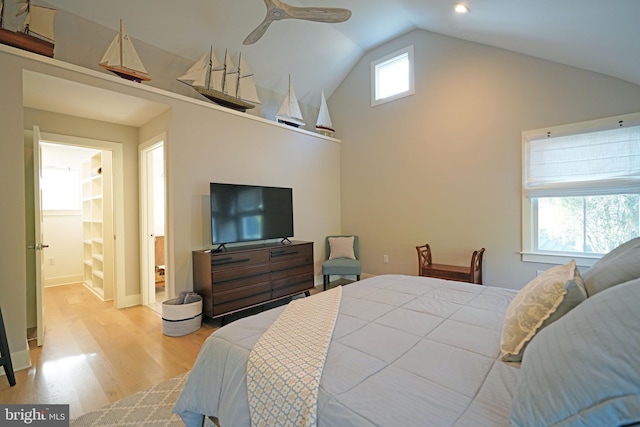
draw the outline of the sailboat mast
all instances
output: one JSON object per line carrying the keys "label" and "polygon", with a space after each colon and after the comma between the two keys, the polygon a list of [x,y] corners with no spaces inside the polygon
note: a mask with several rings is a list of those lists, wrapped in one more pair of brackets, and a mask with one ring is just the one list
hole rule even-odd
{"label": "sailboat mast", "polygon": [[2,28],[4,23],[4,0],[0,0],[0,28]]}
{"label": "sailboat mast", "polygon": [[238,67],[236,80],[237,80],[236,88],[235,93],[235,97],[238,98],[239,96],[240,79],[241,71],[241,63],[242,65],[241,58],[241,53],[239,53],[238,60]]}
{"label": "sailboat mast", "polygon": [[213,70],[213,65],[212,61],[213,53],[213,49],[211,45],[210,50],[209,61],[208,70],[206,74],[206,80],[207,84],[206,86],[207,90],[209,90],[211,86],[211,77]]}
{"label": "sailboat mast", "polygon": [[119,43],[120,49],[119,55],[120,59],[120,66],[123,67],[125,66],[123,62],[123,52],[124,48],[123,43],[123,21],[124,20],[120,19],[120,28],[119,32],[120,44]]}
{"label": "sailboat mast", "polygon": [[227,61],[226,63],[227,57],[227,49],[225,49],[225,53],[223,65],[223,69],[224,71],[222,76],[222,80],[221,89],[224,94],[226,84],[227,66]]}
{"label": "sailboat mast", "polygon": [[24,29],[24,33],[27,34],[29,34],[29,29],[30,25],[29,20],[30,22],[30,0],[27,0],[26,2],[27,6],[26,11],[26,24]]}

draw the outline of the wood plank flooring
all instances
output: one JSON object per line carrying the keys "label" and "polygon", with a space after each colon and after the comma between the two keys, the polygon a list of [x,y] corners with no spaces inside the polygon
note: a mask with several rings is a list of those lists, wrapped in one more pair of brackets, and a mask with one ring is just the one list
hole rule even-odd
{"label": "wood plank flooring", "polygon": [[30,352],[32,367],[16,372],[16,386],[10,388],[5,376],[0,377],[0,402],[5,404],[22,403],[55,403],[70,404],[70,417],[74,418],[176,376],[191,369],[202,343],[218,326],[213,322],[206,322],[197,332],[181,337],[170,337],[163,335],[161,316],[151,308],[139,306],[119,310],[113,309],[113,302],[102,302],[82,284],[46,288],[44,293],[45,303],[45,331],[44,344],[41,348],[33,345]]}

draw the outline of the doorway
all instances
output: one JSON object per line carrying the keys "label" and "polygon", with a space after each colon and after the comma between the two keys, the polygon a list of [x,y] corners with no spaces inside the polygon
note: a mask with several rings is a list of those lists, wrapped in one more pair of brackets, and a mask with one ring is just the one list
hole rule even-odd
{"label": "doorway", "polygon": [[[122,179],[123,151],[120,144],[70,136],[36,132],[37,125],[34,129],[34,141],[37,135],[37,152],[42,153],[34,174],[41,177],[34,182],[34,194],[42,194],[42,206],[38,203],[36,218],[41,218],[42,228],[47,235],[46,250],[42,255],[42,268],[36,276],[42,279],[36,281],[36,293],[42,296],[44,286],[55,286],[82,282],[86,285],[101,285],[103,292],[94,292],[104,300],[113,301],[114,308],[119,308],[118,301],[124,294],[123,268],[117,269],[124,264],[123,231],[115,225],[123,218],[122,203]],[[44,320],[44,298],[37,298],[35,311],[39,346],[45,329]],[[108,169],[98,170],[91,161],[99,156],[110,163],[111,176],[107,178],[101,174]],[[99,182],[108,183],[104,197],[86,194],[87,190]],[[106,213],[86,214],[85,206],[105,205],[107,197],[114,202],[109,206],[105,206]],[[85,283],[90,276],[96,278],[95,283]],[[86,276],[88,266],[90,275]],[[105,227],[108,222],[112,227]],[[96,231],[98,225],[102,228]]]}
{"label": "doorway", "polygon": [[165,197],[166,191],[164,143],[167,136],[163,133],[140,145],[140,184],[141,204],[140,209],[141,227],[141,292],[143,296],[143,305],[149,306],[161,314],[161,303],[172,295],[172,289],[168,271],[169,266],[167,254],[168,244],[166,233],[166,223],[165,218],[166,206]]}

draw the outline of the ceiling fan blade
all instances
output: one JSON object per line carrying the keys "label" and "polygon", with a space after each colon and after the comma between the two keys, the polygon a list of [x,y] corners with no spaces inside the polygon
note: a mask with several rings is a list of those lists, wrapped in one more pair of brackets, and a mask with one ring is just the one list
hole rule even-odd
{"label": "ceiling fan blade", "polygon": [[351,17],[352,13],[350,10],[341,8],[306,7],[296,7],[290,6],[285,9],[290,18],[300,19],[319,22],[334,23],[343,22],[347,20]]}
{"label": "ceiling fan blade", "polygon": [[248,45],[256,43],[264,34],[270,25],[274,20],[265,18],[265,20],[248,35],[243,42],[243,45]]}

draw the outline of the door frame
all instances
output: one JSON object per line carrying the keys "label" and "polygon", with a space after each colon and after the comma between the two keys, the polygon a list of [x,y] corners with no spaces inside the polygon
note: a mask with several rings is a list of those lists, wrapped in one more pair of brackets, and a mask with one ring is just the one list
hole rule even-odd
{"label": "door frame", "polygon": [[[51,133],[40,131],[40,142],[45,142],[53,144],[77,146],[85,148],[108,151],[112,152],[113,207],[114,271],[114,295],[113,302],[115,308],[122,308],[128,305],[126,301],[125,274],[125,253],[124,202],[124,149],[121,143],[74,136]],[[37,307],[37,316],[42,318],[43,314],[42,307]]]}
{"label": "door frame", "polygon": [[163,146],[163,168],[165,201],[164,205],[165,271],[165,297],[170,299],[173,295],[173,287],[170,278],[170,266],[168,252],[169,239],[167,235],[167,181],[166,152],[166,131],[161,133],[139,145],[139,172],[140,198],[139,202],[140,220],[140,282],[143,306],[155,303],[155,279],[154,260],[155,246],[154,242],[155,236],[153,230],[154,223],[153,208],[153,186],[151,181],[153,170],[150,164],[152,151]]}
{"label": "door frame", "polygon": [[42,136],[38,125],[34,125],[32,130],[33,152],[33,160],[34,168],[33,172],[34,180],[33,184],[34,190],[34,245],[28,247],[35,250],[35,265],[36,307],[36,340],[37,346],[42,346],[44,342],[44,273],[44,259],[42,251],[48,246],[44,244],[43,227],[42,190],[40,184],[42,180]]}

